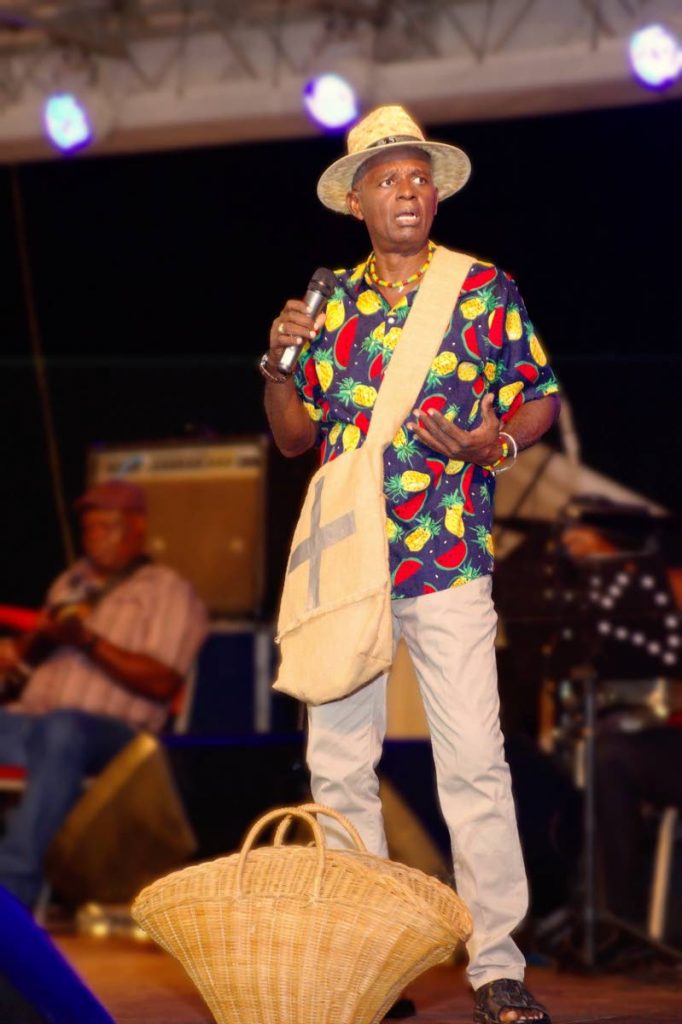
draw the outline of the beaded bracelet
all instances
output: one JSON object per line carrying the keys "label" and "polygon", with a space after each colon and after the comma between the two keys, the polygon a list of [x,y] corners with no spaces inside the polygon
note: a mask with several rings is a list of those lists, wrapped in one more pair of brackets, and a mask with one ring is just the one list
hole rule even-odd
{"label": "beaded bracelet", "polygon": [[514,437],[506,432],[500,431],[499,437],[502,447],[502,452],[499,458],[493,463],[483,468],[495,474],[500,473],[512,468],[518,456],[518,446]]}

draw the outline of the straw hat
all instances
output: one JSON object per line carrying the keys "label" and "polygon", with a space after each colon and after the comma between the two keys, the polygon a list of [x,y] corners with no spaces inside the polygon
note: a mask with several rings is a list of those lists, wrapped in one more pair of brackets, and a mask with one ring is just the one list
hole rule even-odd
{"label": "straw hat", "polygon": [[447,198],[463,187],[470,175],[471,167],[469,159],[463,151],[449,144],[426,141],[421,129],[403,107],[397,106],[382,106],[371,112],[350,130],[347,140],[348,154],[335,162],[322,174],[317,187],[318,197],[324,205],[338,212],[347,213],[346,196],[351,189],[354,176],[361,165],[380,151],[413,145],[425,151],[431,157],[434,180],[440,200]]}

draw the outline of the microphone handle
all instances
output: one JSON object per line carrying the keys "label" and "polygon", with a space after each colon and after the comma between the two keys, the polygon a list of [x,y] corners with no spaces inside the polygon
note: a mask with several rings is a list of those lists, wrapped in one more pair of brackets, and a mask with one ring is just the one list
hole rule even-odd
{"label": "microphone handle", "polygon": [[[284,350],[277,364],[277,370],[285,376],[290,376],[293,372],[298,361],[302,345],[298,345],[293,344],[287,346]],[[325,296],[317,289],[308,289],[303,299],[303,301],[307,308],[310,315],[313,321],[327,300]]]}

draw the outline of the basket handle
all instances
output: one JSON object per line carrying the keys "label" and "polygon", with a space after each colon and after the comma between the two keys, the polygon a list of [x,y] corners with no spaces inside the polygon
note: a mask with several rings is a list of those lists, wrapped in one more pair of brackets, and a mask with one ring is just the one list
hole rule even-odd
{"label": "basket handle", "polygon": [[312,894],[319,899],[321,890],[325,859],[325,843],[323,831],[316,818],[301,807],[284,807],[268,812],[255,822],[249,831],[243,843],[239,856],[236,881],[236,894],[239,898],[243,895],[242,890],[243,877],[247,856],[259,835],[274,821],[281,818],[285,819],[284,825],[295,818],[305,821],[309,826],[313,834],[317,857],[317,862]]}
{"label": "basket handle", "polygon": [[[312,815],[323,815],[335,819],[338,824],[342,825],[352,840],[357,850],[366,854],[367,849],[358,831],[348,818],[331,808],[315,803],[307,803],[298,806],[296,810]],[[293,821],[291,814],[287,814],[277,827],[273,842],[273,846],[281,846]]]}

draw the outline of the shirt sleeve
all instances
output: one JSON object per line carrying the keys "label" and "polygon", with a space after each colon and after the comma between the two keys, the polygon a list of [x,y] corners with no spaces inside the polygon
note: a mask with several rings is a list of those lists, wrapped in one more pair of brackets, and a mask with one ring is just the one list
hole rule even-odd
{"label": "shirt sleeve", "polygon": [[308,414],[313,421],[318,422],[322,417],[321,402],[323,391],[318,376],[314,356],[314,345],[318,342],[321,335],[311,342],[304,342],[294,373],[294,381],[297,392]]}
{"label": "shirt sleeve", "polygon": [[504,307],[504,316],[501,351],[498,358],[494,390],[496,412],[504,420],[508,419],[520,405],[559,391],[557,380],[550,366],[544,349],[537,335],[515,281],[509,277]]}
{"label": "shirt sleeve", "polygon": [[325,395],[319,379],[315,357],[316,348],[325,336],[323,327],[317,337],[310,342],[305,342],[294,373],[294,382],[299,396],[309,417],[315,424],[317,428],[316,445],[318,449],[324,446],[330,427],[328,418],[329,408],[329,402]]}

